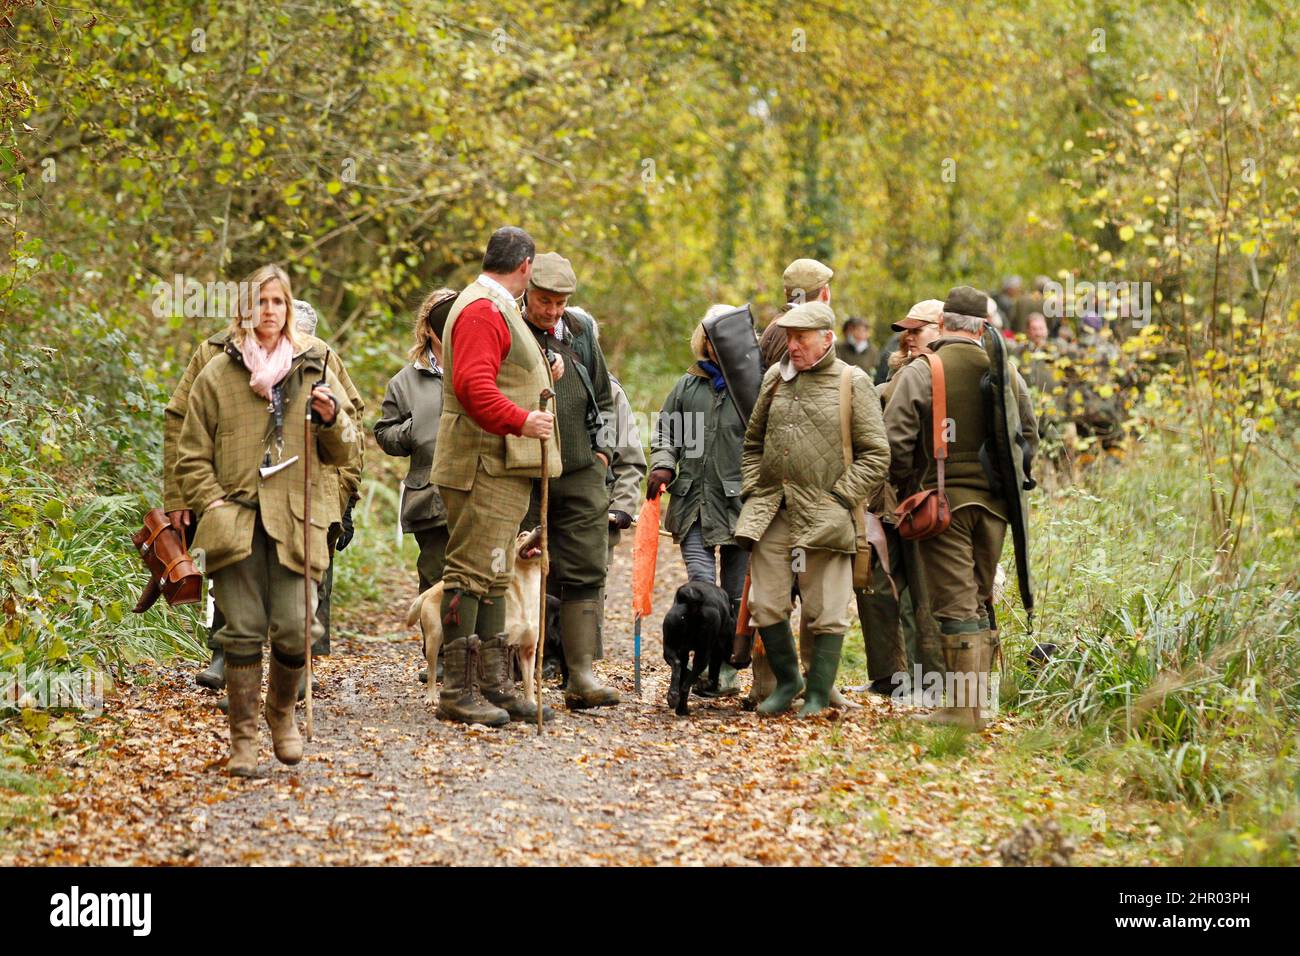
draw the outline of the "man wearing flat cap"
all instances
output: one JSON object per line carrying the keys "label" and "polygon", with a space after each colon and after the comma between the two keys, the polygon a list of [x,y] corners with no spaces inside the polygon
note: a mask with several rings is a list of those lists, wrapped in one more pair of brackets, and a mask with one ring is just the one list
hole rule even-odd
{"label": "man wearing flat cap", "polygon": [[[787,336],[787,357],[768,369],[746,431],[742,459],[742,495],[745,500],[734,534],[738,542],[752,549],[750,610],[778,684],[758,707],[760,714],[776,714],[785,711],[803,686],[790,618],[792,586],[798,582],[804,624],[814,641],[802,716],[818,713],[828,705],[849,620],[856,536],[854,510],[877,493],[888,473],[889,455],[876,393],[867,374],[840,361],[833,350],[835,315],[824,300],[795,305],[775,323]],[[845,375],[850,385],[850,463],[846,466],[841,429],[840,388]]]}
{"label": "man wearing flat cap", "polygon": [[[551,584],[559,589],[562,644],[569,673],[565,703],[570,710],[618,704],[618,692],[598,682],[592,671],[592,661],[599,657],[609,528],[610,495],[607,480],[617,440],[612,427],[601,427],[616,422],[611,382],[593,318],[583,310],[566,308],[570,297],[577,289],[576,275],[570,261],[554,251],[537,255],[525,298],[524,318],[538,345],[546,352],[560,355],[567,373],[555,383],[556,425],[560,435],[562,473],[549,484],[548,527]],[[536,486],[525,525],[532,528],[540,519],[540,493]]]}
{"label": "man wearing flat cap", "polygon": [[[829,267],[815,259],[801,258],[793,261],[783,272],[783,285],[786,304],[782,314],[795,306],[809,302],[821,302],[829,306],[831,294],[829,284],[834,274]],[[785,354],[785,330],[775,321],[768,325],[760,339],[760,351],[766,368],[776,364]]]}
{"label": "man wearing flat cap", "polygon": [[[994,491],[981,460],[981,449],[992,441],[993,423],[987,420],[981,380],[991,365],[981,339],[988,316],[987,294],[968,286],[951,288],[943,304],[943,333],[929,345],[942,365],[947,414],[944,424],[946,442],[945,491],[951,510],[951,524],[942,534],[915,542],[933,615],[938,623],[946,674],[947,706],[924,719],[980,730],[985,725],[980,713],[988,687],[988,675],[997,644],[987,610],[1008,521],[1007,503]],[[921,489],[936,489],[938,471],[933,452],[933,377],[929,361],[911,361],[897,373],[884,417],[891,452],[890,481],[899,501]],[[1028,391],[1022,378],[1013,371],[1023,441],[1030,458],[1037,444],[1037,428]]]}

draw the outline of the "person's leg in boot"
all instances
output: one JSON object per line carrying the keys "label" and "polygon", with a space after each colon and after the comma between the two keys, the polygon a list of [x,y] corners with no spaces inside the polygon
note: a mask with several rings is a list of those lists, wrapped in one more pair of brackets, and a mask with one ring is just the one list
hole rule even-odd
{"label": "person's leg in boot", "polygon": [[805,692],[805,702],[799,713],[802,718],[817,714],[826,709],[831,703],[831,697],[843,647],[844,634],[820,634],[813,637],[814,649]]}
{"label": "person's leg in boot", "polygon": [[[872,569],[872,589],[855,589],[854,594],[863,635],[868,667],[868,691],[891,698],[897,685],[896,676],[907,672],[906,650],[900,625],[900,597],[895,596],[890,585],[890,579],[879,561],[874,561]],[[890,541],[891,572],[898,587],[905,588],[906,584],[902,571],[902,552]]]}
{"label": "person's leg in boot", "polygon": [[[762,644],[765,667],[769,668],[776,683],[756,708],[760,714],[769,715],[785,711],[803,687],[794,635],[791,628],[792,592],[795,583],[789,526],[784,509],[779,509],[751,551],[749,568],[751,577],[750,612]],[[755,685],[760,679],[760,662],[755,654]]]}
{"label": "person's leg in boot", "polygon": [[255,656],[227,653],[226,679],[228,702],[227,714],[230,738],[230,755],[226,772],[231,776],[252,777],[257,773],[258,741],[257,723],[261,694],[262,667],[260,650]]}
{"label": "person's leg in boot", "polygon": [[[417,561],[417,571],[419,591],[423,592],[442,580],[445,564],[448,535],[446,523],[432,527],[413,531],[419,550]],[[420,682],[427,683],[428,677],[427,667],[419,669],[418,678]],[[440,667],[436,678],[441,678],[442,650],[441,646],[438,659]]]}
{"label": "person's leg in boot", "polygon": [[[739,546],[725,544],[719,547],[719,571],[720,585],[729,596],[733,625],[739,612],[745,576],[748,566],[748,553]],[[717,692],[718,697],[736,696],[741,692],[738,683],[738,670],[725,660],[720,668]]]}
{"label": "person's leg in boot", "polygon": [[944,688],[945,706],[937,712],[920,717],[928,722],[963,726],[978,722],[978,700],[971,701],[976,705],[972,722],[968,698],[976,695],[967,688],[970,678],[978,675],[982,641],[973,637],[985,628],[980,619],[981,611],[974,540],[984,509],[977,505],[955,508],[948,529],[942,534],[916,542],[922,574],[932,613],[939,625],[945,660]]}
{"label": "person's leg in boot", "polygon": [[608,495],[604,467],[599,460],[551,481],[548,514],[550,571],[560,589],[560,630],[563,650],[569,673],[564,702],[570,710],[619,704],[618,692],[600,683],[593,673],[592,662],[600,657],[602,645],[603,597],[607,568],[605,561],[608,526]]}
{"label": "person's leg in boot", "polygon": [[[537,706],[516,693],[506,636],[506,595],[486,595],[479,603],[476,628],[482,655],[482,666],[479,687],[488,702],[506,711],[512,721],[537,721]],[[543,704],[543,720],[550,720],[553,716],[552,710]]]}
{"label": "person's leg in boot", "polygon": [[977,618],[966,621],[941,621],[941,635],[946,661],[946,671],[943,682],[945,699],[944,706],[935,711],[916,715],[916,719],[929,723],[963,727],[970,730],[982,729],[984,723],[980,717],[979,676],[986,631]]}
{"label": "person's leg in boot", "polygon": [[982,726],[986,726],[988,722],[997,716],[1000,703],[999,699],[1000,681],[996,679],[999,659],[1000,639],[996,630],[986,628],[981,634],[979,674],[981,707],[979,713]]}
{"label": "person's leg in boot", "polygon": [[853,599],[851,555],[818,549],[808,549],[804,555],[804,569],[798,575],[801,633],[811,636],[808,682],[801,717],[817,713],[829,706],[844,708],[845,702],[838,694],[834,684],[843,644],[843,637],[849,626]]}
{"label": "person's leg in boot", "polygon": [[938,621],[933,615],[928,585],[924,573],[917,542],[900,539],[898,551],[902,559],[903,577],[906,582],[906,593],[900,607],[900,624],[909,652],[909,666],[920,663],[923,685],[926,674],[943,672],[946,668]]}
{"label": "person's leg in boot", "polygon": [[334,579],[333,573],[337,542],[341,535],[341,527],[337,522],[330,526],[327,536],[329,563],[321,577],[318,588],[316,616],[320,631],[313,630],[312,658],[330,655],[332,594]]}
{"label": "person's leg in boot", "polygon": [[979,641],[980,708],[976,712],[976,723],[981,730],[986,724],[986,708],[988,717],[994,716],[998,705],[997,694],[1000,688],[993,678],[993,669],[999,644],[998,632],[993,629],[995,617],[992,598],[998,563],[1003,548],[1007,526],[1005,521],[980,507],[972,525],[972,549],[975,561],[975,580],[982,630]]}
{"label": "person's leg in boot", "polygon": [[224,650],[217,638],[218,633],[224,625],[225,621],[220,609],[214,606],[213,619],[208,632],[207,646],[212,652],[210,664],[195,677],[196,685],[215,690],[225,689],[225,657]]}
{"label": "person's leg in boot", "polygon": [[444,591],[441,607],[444,655],[444,681],[439,693],[437,717],[458,722],[500,726],[510,722],[510,715],[504,710],[481,699],[477,692],[479,639],[475,636],[480,600],[476,595],[458,590]]}
{"label": "person's leg in boot", "polygon": [[268,685],[264,714],[271,733],[275,756],[282,764],[295,765],[301,761],[303,753],[303,741],[295,720],[295,708],[299,683],[305,669],[305,658],[303,654],[287,655],[273,645],[270,663]]}
{"label": "person's leg in boot", "polygon": [[[271,627],[274,590],[271,565],[279,567],[275,542],[268,538],[259,516],[255,520],[250,552],[243,560],[213,573],[214,591],[224,623],[217,638],[224,650],[231,754],[226,772],[235,776],[251,776],[256,773],[258,748],[257,729],[261,702],[262,648]],[[299,615],[302,611],[302,589],[299,575]]]}
{"label": "person's leg in boot", "polygon": [[599,683],[592,671],[592,665],[598,641],[598,633],[601,623],[601,608],[597,595],[575,597],[573,589],[566,589],[560,608],[562,644],[569,672],[569,680],[565,692],[565,705],[572,710],[619,704],[618,691]]}
{"label": "person's leg in boot", "polygon": [[799,661],[794,638],[789,622],[785,621],[759,628],[767,660],[777,684],[757,708],[758,713],[766,715],[778,714],[788,710],[795,697],[805,688],[800,675]]}

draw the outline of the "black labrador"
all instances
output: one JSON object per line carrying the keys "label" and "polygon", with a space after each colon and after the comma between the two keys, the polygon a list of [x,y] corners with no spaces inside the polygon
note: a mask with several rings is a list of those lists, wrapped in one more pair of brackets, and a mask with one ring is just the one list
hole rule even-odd
{"label": "black labrador", "polygon": [[710,680],[716,687],[721,665],[731,654],[735,625],[728,596],[721,587],[707,582],[688,582],[677,589],[674,604],[663,619],[663,643],[664,657],[671,669],[668,703],[680,717],[687,715],[691,687],[707,666]]}

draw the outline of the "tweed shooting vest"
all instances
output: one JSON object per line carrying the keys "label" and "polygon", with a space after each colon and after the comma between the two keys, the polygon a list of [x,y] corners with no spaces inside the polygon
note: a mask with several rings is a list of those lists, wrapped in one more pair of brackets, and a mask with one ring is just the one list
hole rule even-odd
{"label": "tweed shooting vest", "polygon": [[[541,477],[541,444],[538,439],[512,435],[495,435],[482,428],[468,414],[455,394],[454,386],[444,389],[444,401],[432,471],[436,485],[466,491],[471,488],[479,466],[490,476]],[[454,382],[454,363],[453,332],[460,313],[473,302],[488,298],[501,312],[511,339],[511,346],[498,371],[496,384],[506,398],[524,409],[535,410],[542,389],[554,389],[550,372],[542,352],[513,301],[475,280],[463,290],[450,310],[443,337],[444,382]],[[557,428],[548,441],[548,471],[550,477],[559,477],[562,467]]]}

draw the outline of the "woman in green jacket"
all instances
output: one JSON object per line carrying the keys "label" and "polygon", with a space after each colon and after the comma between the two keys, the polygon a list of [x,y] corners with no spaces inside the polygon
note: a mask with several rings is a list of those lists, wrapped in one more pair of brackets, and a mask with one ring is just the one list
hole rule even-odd
{"label": "woman in green jacket", "polygon": [[[179,439],[176,473],[183,499],[199,517],[193,548],[204,550],[217,604],[226,622],[216,636],[225,652],[231,751],[227,769],[231,775],[253,776],[257,766],[257,711],[261,703],[262,647],[269,637],[272,649],[265,713],[278,761],[294,765],[302,758],[302,740],[293,717],[298,685],[305,666],[304,625],[316,612],[317,588],[305,588],[304,519],[310,506],[310,573],[317,583],[328,565],[326,530],[337,509],[337,488],[330,485],[323,465],[354,465],[361,446],[359,432],[336,396],[346,394],[337,375],[327,367],[327,347],[302,337],[292,321],[292,293],[286,272],[268,264],[244,281],[252,302],[241,301],[222,351],[206,364],[193,382]],[[320,424],[311,427],[311,446],[304,445],[304,425],[310,410]],[[303,468],[311,461],[311,488],[305,488]]]}
{"label": "woman in green jacket", "polygon": [[[741,510],[741,457],[745,425],[727,390],[701,322],[692,334],[691,347],[696,360],[676,384],[665,401],[653,431],[647,498],[653,498],[666,489],[671,497],[665,524],[680,549],[690,580],[719,584],[728,593],[734,618],[739,612],[749,554],[734,541],[734,529]],[[698,685],[704,692],[735,693],[735,670],[724,663],[718,689]],[[732,306],[715,304],[704,317],[731,310]]]}

